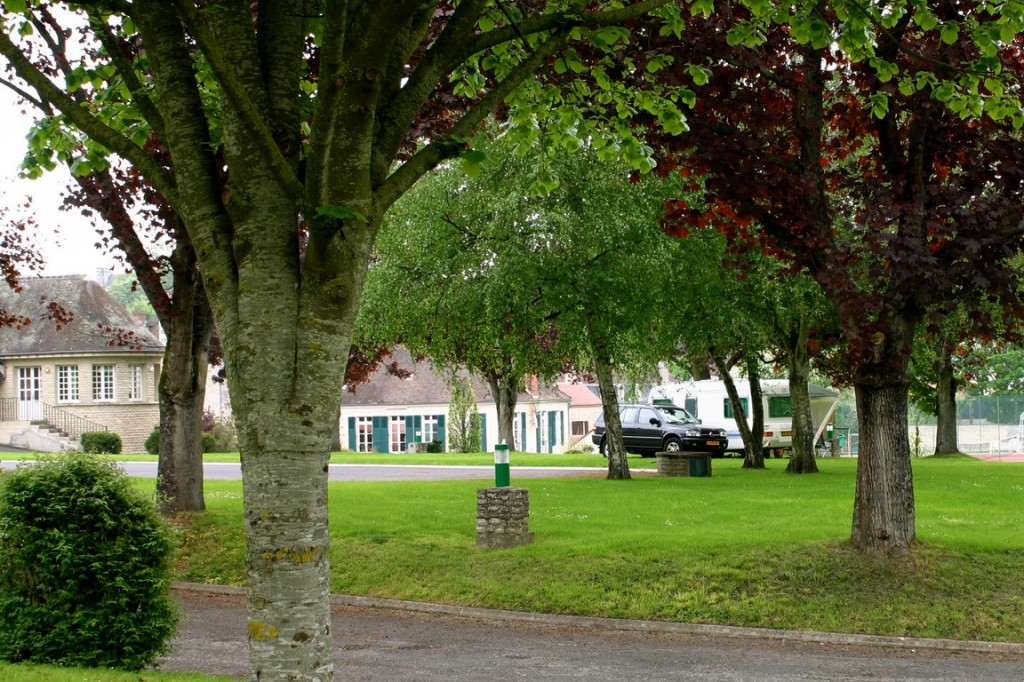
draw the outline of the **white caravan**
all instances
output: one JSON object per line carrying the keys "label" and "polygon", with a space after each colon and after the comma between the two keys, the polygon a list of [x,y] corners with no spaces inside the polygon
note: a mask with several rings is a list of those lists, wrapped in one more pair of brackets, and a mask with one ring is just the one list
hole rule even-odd
{"label": "white caravan", "polygon": [[[650,402],[668,401],[684,408],[707,425],[726,428],[730,438],[730,450],[739,452],[743,449],[734,415],[724,383],[718,380],[705,380],[654,386],[650,395]],[[764,449],[769,450],[792,449],[792,408],[788,379],[767,379],[761,381],[764,417]],[[839,399],[838,393],[822,386],[808,384],[815,444],[821,438],[838,405]],[[735,378],[735,384],[749,424],[751,416],[749,408],[750,384],[746,378]]]}

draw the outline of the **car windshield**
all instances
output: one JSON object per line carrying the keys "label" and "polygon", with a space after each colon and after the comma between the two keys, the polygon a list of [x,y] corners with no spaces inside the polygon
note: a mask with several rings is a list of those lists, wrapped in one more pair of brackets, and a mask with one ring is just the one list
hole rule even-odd
{"label": "car windshield", "polygon": [[666,416],[666,420],[670,423],[679,423],[683,424],[692,423],[697,423],[697,420],[684,409],[677,407],[659,407],[660,411]]}

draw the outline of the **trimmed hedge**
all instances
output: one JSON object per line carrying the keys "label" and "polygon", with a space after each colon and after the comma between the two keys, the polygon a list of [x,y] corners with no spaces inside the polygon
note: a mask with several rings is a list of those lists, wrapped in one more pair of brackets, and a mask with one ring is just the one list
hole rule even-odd
{"label": "trimmed hedge", "polygon": [[[156,428],[147,438],[144,444],[144,448],[148,454],[159,454],[160,429]],[[204,431],[201,436],[201,445],[203,453],[215,452],[217,448],[218,444],[214,435]]]}
{"label": "trimmed hedge", "polygon": [[83,454],[71,454],[24,465],[0,478],[0,659],[70,666],[107,667],[137,670],[153,664],[158,655],[165,653],[177,624],[177,613],[169,594],[172,542],[168,528],[156,512],[153,502],[136,489],[114,463]]}
{"label": "trimmed hedge", "polygon": [[120,454],[122,449],[122,442],[118,433],[95,431],[82,433],[80,440],[83,452],[93,454]]}

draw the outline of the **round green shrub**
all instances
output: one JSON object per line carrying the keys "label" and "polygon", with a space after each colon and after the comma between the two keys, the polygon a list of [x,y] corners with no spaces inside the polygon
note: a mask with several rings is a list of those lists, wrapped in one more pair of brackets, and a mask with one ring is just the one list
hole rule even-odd
{"label": "round green shrub", "polygon": [[152,504],[114,464],[88,455],[72,454],[27,464],[0,477],[0,659],[70,666],[105,667],[137,670],[152,664],[157,656],[165,652],[177,625],[177,612],[169,595],[171,543],[169,531]]}
{"label": "round green shrub", "polygon": [[160,429],[157,426],[151,433],[144,442],[144,448],[148,454],[159,454]]}
{"label": "round green shrub", "polygon": [[80,442],[83,452],[94,454],[121,454],[122,442],[120,436],[115,433],[103,431],[94,431],[92,432],[84,432],[80,437]]}
{"label": "round green shrub", "polygon": [[214,452],[217,448],[217,441],[214,435],[204,431],[201,436],[201,444],[203,453]]}

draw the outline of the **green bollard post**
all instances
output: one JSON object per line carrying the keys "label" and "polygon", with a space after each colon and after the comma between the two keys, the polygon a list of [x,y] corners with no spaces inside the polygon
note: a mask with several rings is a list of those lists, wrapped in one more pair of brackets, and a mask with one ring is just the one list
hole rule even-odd
{"label": "green bollard post", "polygon": [[496,444],[494,456],[495,476],[495,487],[510,487],[510,477],[509,448],[507,444]]}

